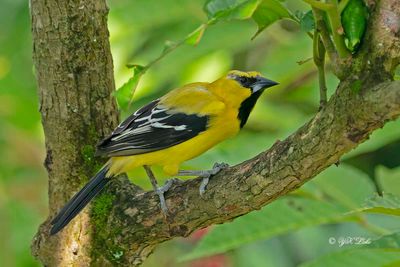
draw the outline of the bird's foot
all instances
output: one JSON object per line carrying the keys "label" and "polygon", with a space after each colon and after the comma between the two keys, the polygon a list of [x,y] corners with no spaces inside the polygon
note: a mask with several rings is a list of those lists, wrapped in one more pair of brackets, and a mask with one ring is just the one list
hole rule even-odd
{"label": "bird's foot", "polygon": [[226,163],[215,163],[212,169],[207,171],[204,172],[207,172],[203,175],[201,175],[199,176],[203,178],[201,184],[200,182],[199,192],[200,196],[203,196],[206,190],[207,184],[208,186],[209,180],[210,178],[218,173],[222,170],[227,168],[230,166]]}
{"label": "bird's foot", "polygon": [[203,196],[210,178],[211,177],[229,166],[227,163],[215,163],[212,169],[210,170],[182,170],[178,172],[178,176],[199,176],[203,178],[203,179],[200,185],[199,190],[200,195]]}
{"label": "bird's foot", "polygon": [[161,209],[165,216],[167,215],[168,211],[168,207],[167,207],[164,195],[171,187],[174,182],[179,182],[181,181],[177,178],[171,178],[173,179],[168,179],[163,186],[159,187],[155,190],[156,193],[159,197]]}

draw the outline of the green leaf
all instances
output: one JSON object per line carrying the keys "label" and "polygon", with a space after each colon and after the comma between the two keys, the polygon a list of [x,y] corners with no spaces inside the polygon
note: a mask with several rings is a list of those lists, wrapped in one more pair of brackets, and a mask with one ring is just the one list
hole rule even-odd
{"label": "green leaf", "polygon": [[141,65],[136,64],[132,64],[128,63],[127,65],[126,63],[126,67],[130,69],[133,69],[134,73],[138,74],[139,73],[145,71],[146,67],[145,67]]}
{"label": "green leaf", "polygon": [[337,202],[350,209],[358,208],[372,195],[376,192],[373,184],[367,175],[354,167],[348,166],[341,164],[339,167],[332,166],[320,174],[314,179],[310,183],[314,184],[327,195]]}
{"label": "green leaf", "polygon": [[346,44],[350,51],[354,52],[358,47],[365,32],[366,28],[368,15],[368,11],[363,1],[364,0],[350,0],[344,10],[341,17],[342,23],[343,28],[345,33],[347,43]]}
{"label": "green leaf", "polygon": [[200,41],[202,37],[207,26],[206,24],[203,24],[187,36],[185,40],[185,43],[191,45],[197,45]]}
{"label": "green leaf", "polygon": [[208,16],[211,21],[216,20],[246,19],[250,18],[257,7],[262,0],[208,0],[204,6],[204,10]]}
{"label": "green leaf", "polygon": [[296,12],[296,17],[299,19],[300,23],[300,27],[303,31],[308,32],[309,32],[315,29],[315,22],[312,10],[310,10],[306,12],[302,12],[300,11]]}
{"label": "green leaf", "polygon": [[270,25],[278,20],[285,18],[292,18],[292,16],[289,12],[286,7],[282,5],[283,4],[276,0],[263,0],[261,4],[257,8],[252,17],[258,26],[258,30],[252,38],[253,39],[266,28]]}
{"label": "green leaf", "polygon": [[377,182],[384,193],[390,193],[395,195],[400,196],[400,167],[398,167],[394,169],[389,169],[383,166],[378,166],[376,169],[376,178]]}
{"label": "green leaf", "polygon": [[131,78],[113,93],[117,100],[118,105],[121,110],[126,110],[128,107],[131,101],[141,76],[143,75],[147,68],[140,65],[130,64],[128,64],[127,67],[132,69],[133,70],[133,74]]}
{"label": "green leaf", "polygon": [[400,253],[396,252],[388,251],[384,249],[355,249],[351,250],[346,250],[335,253],[331,253],[325,256],[319,258],[311,262],[308,262],[300,265],[300,267],[328,267],[349,266],[354,267],[377,266],[382,266],[400,260]]}
{"label": "green leaf", "polygon": [[382,236],[381,237],[377,239],[372,241],[372,243],[367,245],[368,248],[391,248],[400,249],[400,232],[396,232],[394,233]]}
{"label": "green leaf", "polygon": [[400,259],[399,261],[395,261],[388,263],[390,264],[386,264],[382,267],[396,267],[400,266]]}
{"label": "green leaf", "polygon": [[374,266],[399,266],[394,264],[400,261],[400,233],[394,233],[392,234],[383,236],[375,240],[373,240],[371,244],[357,244],[357,239],[353,244],[352,248],[332,253],[318,258],[309,262],[304,263],[299,267],[326,267],[349,266],[355,267]]}
{"label": "green leaf", "polygon": [[392,194],[385,194],[382,196],[377,195],[367,200],[363,208],[356,210],[359,211],[375,213],[400,216],[400,197],[396,196]]}
{"label": "green leaf", "polygon": [[260,240],[266,239],[305,227],[327,223],[347,220],[350,218],[342,216],[344,210],[338,207],[324,201],[304,198],[286,197],[286,198],[278,200],[263,208],[262,210],[250,213],[245,216],[237,218],[234,222],[221,225],[217,225],[213,230],[202,239],[194,250],[184,256],[181,260],[188,260],[225,252],[245,244]]}

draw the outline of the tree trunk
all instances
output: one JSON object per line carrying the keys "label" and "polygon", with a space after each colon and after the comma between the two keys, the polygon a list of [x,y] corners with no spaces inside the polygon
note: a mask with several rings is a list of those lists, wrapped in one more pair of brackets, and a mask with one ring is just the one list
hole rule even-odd
{"label": "tree trunk", "polygon": [[[94,147],[100,138],[109,133],[117,125],[117,110],[115,102],[111,95],[114,89],[113,66],[110,50],[107,22],[108,8],[104,0],[69,1],[53,0],[30,0],[33,41],[33,56],[40,100],[40,109],[46,142],[47,156],[44,164],[49,174],[49,202],[50,218],[54,217],[55,214],[65,203],[97,170],[101,163],[93,159]],[[70,223],[73,225],[57,236],[48,237],[48,223],[43,224],[34,240],[32,250],[36,257],[46,266],[70,266],[74,265],[89,266],[91,259],[91,247],[90,236],[86,233],[90,231],[89,215],[85,213]]]}
{"label": "tree trunk", "polygon": [[[166,200],[170,210],[169,216],[165,219],[160,212],[158,198],[154,192],[142,192],[125,178],[115,179],[102,195],[94,199],[93,214],[88,214],[86,209],[63,230],[55,236],[49,237],[49,221],[45,222],[39,229],[32,246],[33,253],[45,266],[104,266],[108,265],[133,266],[140,265],[160,242],[179,236],[186,236],[195,230],[216,223],[223,223],[261,207],[297,188],[332,164],[337,162],[343,154],[354,148],[367,139],[369,134],[400,115],[400,81],[393,81],[393,71],[400,61],[400,5],[397,0],[383,0],[369,3],[371,12],[368,29],[361,50],[353,57],[337,63],[342,75],[338,88],[325,107],[308,122],[287,138],[250,160],[223,171],[211,179],[204,199],[198,195],[199,178],[175,184],[166,194]],[[106,21],[107,9],[104,0],[73,1],[31,0],[32,27],[34,43],[34,57],[40,97],[40,108],[46,140],[47,156],[45,164],[49,174],[49,196],[50,218],[54,217],[57,210],[99,169],[100,163],[93,159],[94,145],[98,140],[117,125],[117,112],[115,104],[110,95],[114,88],[112,60],[109,47]]]}

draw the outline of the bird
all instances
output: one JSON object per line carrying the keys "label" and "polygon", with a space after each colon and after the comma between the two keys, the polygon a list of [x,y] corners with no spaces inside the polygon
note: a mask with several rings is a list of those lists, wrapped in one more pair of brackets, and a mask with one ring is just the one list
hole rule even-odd
{"label": "bird", "polygon": [[77,193],[73,196],[54,218],[51,222],[50,234],[54,235],[62,229],[101,191],[112,178],[138,167],[143,167],[149,178],[154,190],[159,195],[161,211],[166,215],[168,211],[164,196],[173,183],[174,179],[167,180],[164,186],[159,187],[151,166],[161,166],[164,173],[169,176],[199,176],[203,177],[199,190],[200,194],[204,194],[209,178],[228,166],[224,163],[216,163],[211,170],[180,170],[181,163],[198,156],[227,138],[233,137],[245,125],[254,106],[265,89],[277,85],[278,83],[263,77],[259,72],[253,71],[248,72],[232,70],[222,77],[210,83],[202,82],[191,83],[170,91],[166,94],[142,107],[128,117],[107,137],[97,144],[96,155],[109,158],[105,164],[95,176]]}

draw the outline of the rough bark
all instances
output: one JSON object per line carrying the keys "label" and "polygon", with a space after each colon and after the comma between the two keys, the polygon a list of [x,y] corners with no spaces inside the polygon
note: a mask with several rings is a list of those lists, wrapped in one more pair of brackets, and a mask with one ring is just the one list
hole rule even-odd
{"label": "rough bark", "polygon": [[[94,172],[99,163],[93,159],[94,144],[117,125],[117,109],[111,94],[114,89],[113,67],[108,38],[107,18],[108,10],[104,0],[71,1],[41,0],[30,0],[33,41],[33,53],[40,100],[40,109],[45,136],[47,155],[44,165],[49,175],[49,213],[51,218],[70,197],[72,193],[77,191]],[[68,229],[61,234],[42,242],[43,236],[48,234],[41,229],[33,242],[33,253],[45,266],[72,266],[78,262],[86,265],[90,262],[91,250],[90,236],[83,234],[89,227],[88,216],[85,211]]]}
{"label": "rough bark", "polygon": [[[166,219],[161,214],[157,195],[152,192],[143,192],[123,177],[115,180],[94,202],[89,224],[87,211],[77,217],[70,226],[54,237],[48,237],[49,224],[44,222],[33,244],[33,251],[45,265],[86,265],[104,266],[108,265],[131,266],[139,265],[153,250],[156,245],[171,238],[188,235],[195,230],[216,223],[223,223],[261,207],[297,188],[332,164],[338,162],[341,156],[367,139],[369,134],[400,115],[400,81],[392,81],[394,68],[400,63],[400,4],[395,0],[382,0],[377,2],[370,1],[371,15],[367,34],[361,50],[356,56],[339,63],[347,75],[343,77],[336,91],[324,109],[317,113],[315,117],[283,141],[278,141],[269,149],[254,158],[225,170],[213,177],[203,200],[198,194],[199,178],[175,184],[165,196],[171,213]],[[54,213],[72,194],[93,170],[94,164],[82,155],[82,149],[96,143],[97,138],[115,124],[115,107],[109,95],[113,87],[111,59],[109,55],[108,36],[105,23],[106,9],[104,4],[85,3],[85,8],[96,8],[87,14],[99,20],[89,20],[78,15],[77,32],[72,26],[77,20],[75,13],[80,6],[60,3],[52,8],[50,2],[32,1],[32,9],[35,55],[41,99],[41,108],[48,152],[46,163],[49,173],[50,215]],[[99,46],[92,44],[94,32]],[[60,35],[60,26],[65,27],[66,33]],[[74,56],[80,52],[85,60]],[[79,112],[75,113],[71,107],[79,107]]]}

